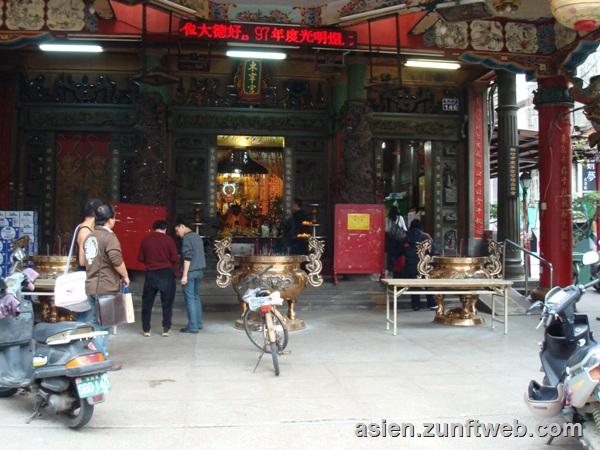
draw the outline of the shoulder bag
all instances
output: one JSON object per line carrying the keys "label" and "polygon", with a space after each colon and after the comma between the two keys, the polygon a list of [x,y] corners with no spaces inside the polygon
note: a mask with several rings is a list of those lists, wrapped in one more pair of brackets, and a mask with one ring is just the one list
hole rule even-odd
{"label": "shoulder bag", "polygon": [[80,226],[78,225],[74,231],[67,259],[65,266],[64,273],[57,277],[54,289],[54,300],[55,306],[65,308],[75,312],[83,312],[89,310],[90,306],[87,300],[87,295],[85,291],[86,271],[68,272],[75,242]]}

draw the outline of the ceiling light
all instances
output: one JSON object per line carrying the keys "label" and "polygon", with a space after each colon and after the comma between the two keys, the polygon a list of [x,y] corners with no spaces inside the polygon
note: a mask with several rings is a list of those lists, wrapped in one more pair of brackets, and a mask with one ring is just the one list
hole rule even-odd
{"label": "ceiling light", "polygon": [[442,18],[448,22],[455,22],[468,21],[487,18],[494,15],[485,0],[454,0],[435,4],[435,10]]}
{"label": "ceiling light", "polygon": [[371,19],[388,15],[396,13],[406,8],[406,4],[402,4],[398,5],[394,5],[386,7],[374,9],[358,13],[340,17],[339,20],[341,22],[349,22],[358,20],[362,20]]}
{"label": "ceiling light", "polygon": [[411,67],[426,68],[446,70],[456,70],[460,68],[460,64],[453,62],[447,61],[425,60],[407,60],[404,66]]}
{"label": "ceiling light", "polygon": [[40,44],[39,47],[40,50],[50,52],[71,52],[94,53],[99,53],[103,51],[103,49],[100,45],[84,44],[73,44],[67,43],[65,44]]}
{"label": "ceiling light", "polygon": [[282,60],[286,59],[286,54],[281,52],[252,51],[246,50],[228,50],[225,54],[229,57],[239,58],[254,59],[261,59]]}

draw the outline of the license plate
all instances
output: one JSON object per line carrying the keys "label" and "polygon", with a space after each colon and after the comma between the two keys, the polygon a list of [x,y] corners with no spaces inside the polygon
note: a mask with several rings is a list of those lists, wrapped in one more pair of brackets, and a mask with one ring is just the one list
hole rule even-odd
{"label": "license plate", "polygon": [[75,380],[78,393],[80,398],[86,398],[106,394],[110,389],[110,384],[107,373],[94,375],[86,376]]}

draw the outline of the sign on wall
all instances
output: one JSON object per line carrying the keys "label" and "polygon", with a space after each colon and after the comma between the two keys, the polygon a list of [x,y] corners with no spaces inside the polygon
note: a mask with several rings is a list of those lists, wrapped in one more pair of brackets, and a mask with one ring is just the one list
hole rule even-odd
{"label": "sign on wall", "polygon": [[583,166],[582,186],[582,190],[587,192],[592,191],[596,191],[597,184],[596,181],[596,163],[588,163]]}
{"label": "sign on wall", "polygon": [[181,37],[210,41],[233,42],[256,44],[274,44],[313,47],[350,49],[356,48],[357,32],[335,29],[287,26],[276,24],[262,24],[236,23],[209,21],[199,21],[181,20],[179,31]]}
{"label": "sign on wall", "polygon": [[519,182],[519,176],[518,147],[510,147],[508,150],[508,167],[509,189],[508,195],[510,198],[514,198],[518,196]]}

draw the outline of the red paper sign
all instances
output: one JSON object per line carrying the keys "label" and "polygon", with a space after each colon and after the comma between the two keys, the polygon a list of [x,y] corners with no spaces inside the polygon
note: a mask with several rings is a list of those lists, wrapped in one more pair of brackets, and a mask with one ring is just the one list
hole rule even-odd
{"label": "red paper sign", "polygon": [[204,21],[195,21],[181,20],[179,32],[182,37],[204,40],[228,42],[236,42],[262,44],[282,44],[313,47],[352,49],[356,48],[357,32],[334,29],[297,27],[274,24],[257,24]]}

